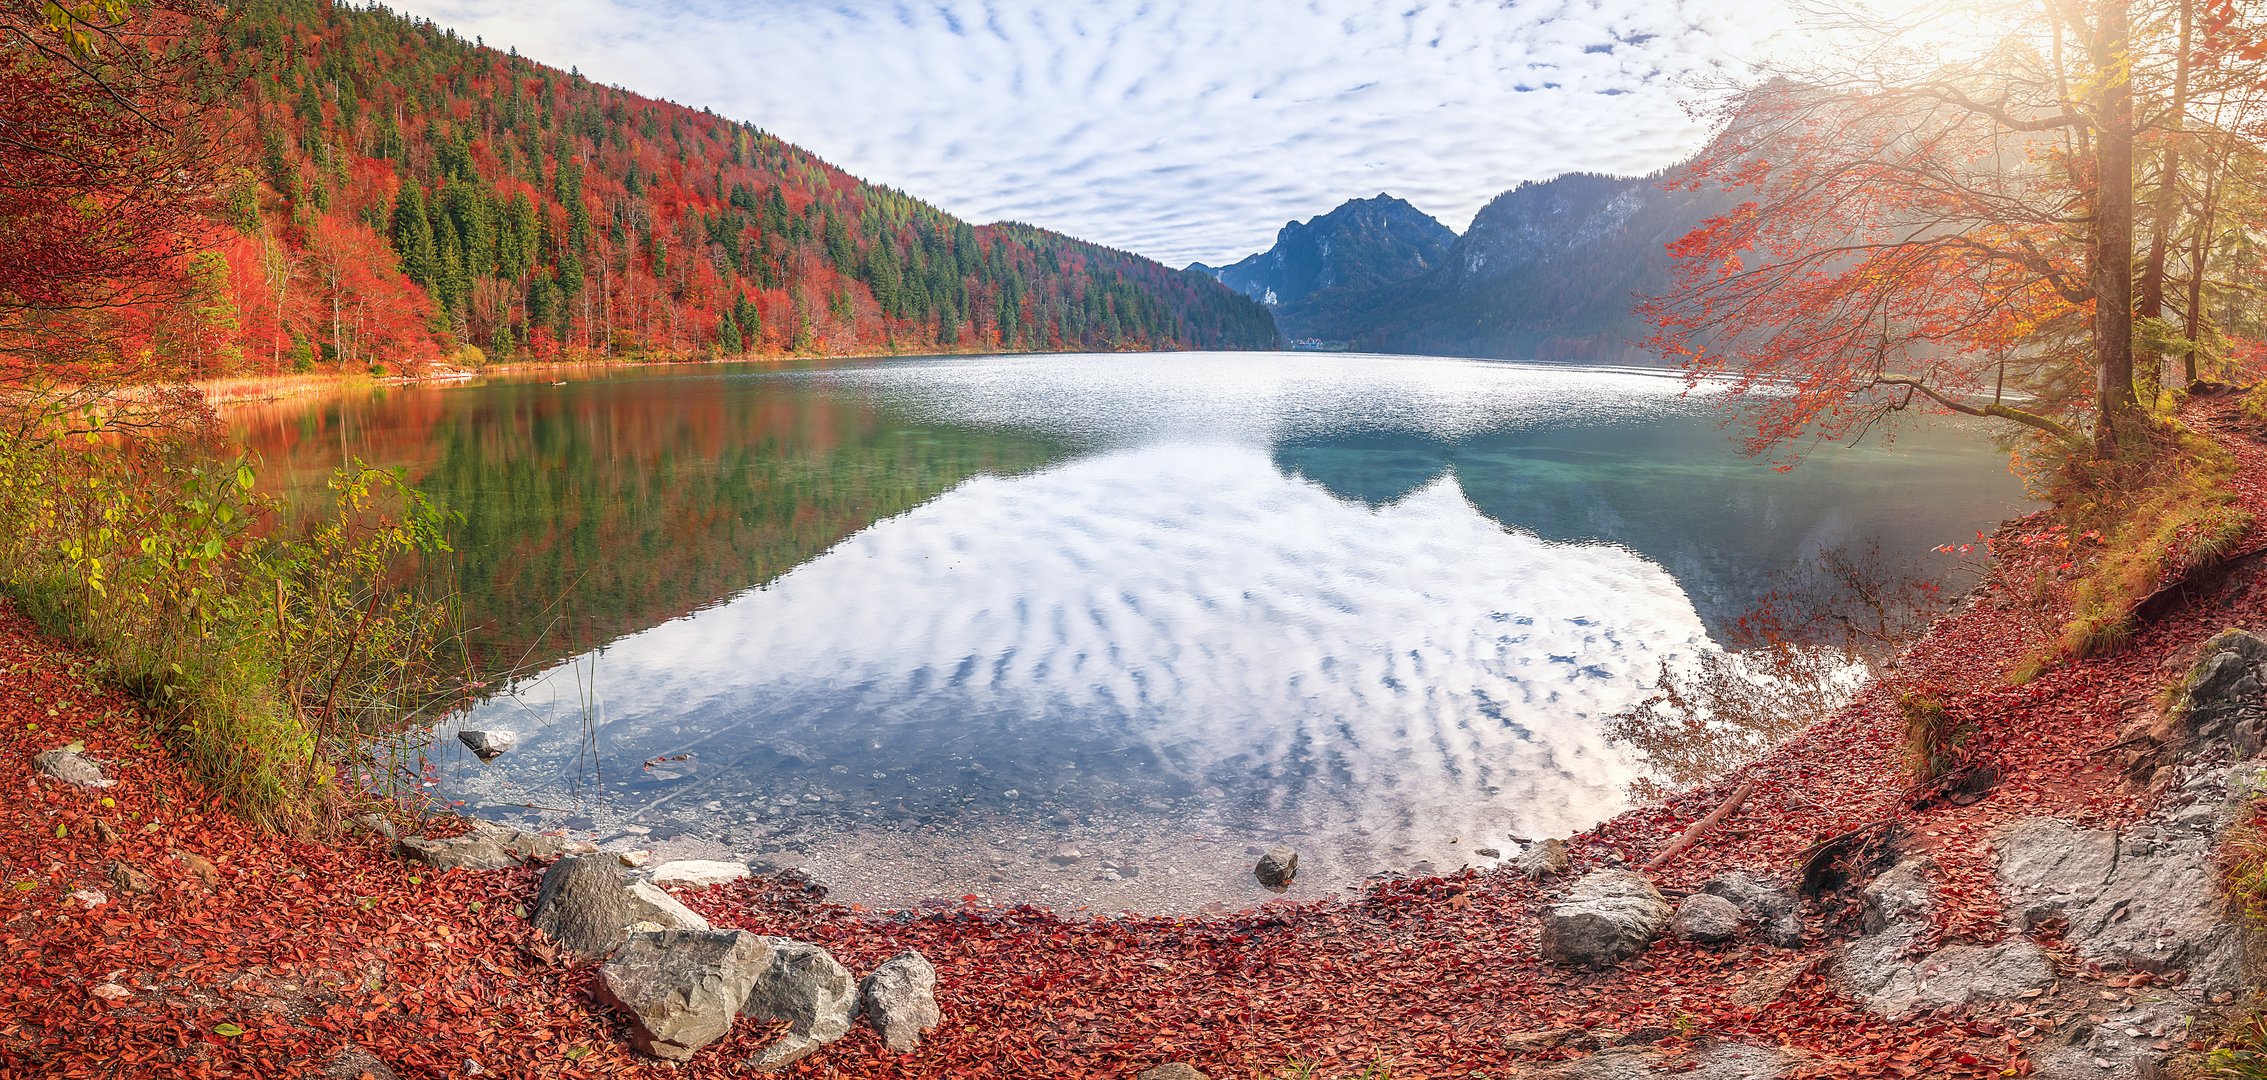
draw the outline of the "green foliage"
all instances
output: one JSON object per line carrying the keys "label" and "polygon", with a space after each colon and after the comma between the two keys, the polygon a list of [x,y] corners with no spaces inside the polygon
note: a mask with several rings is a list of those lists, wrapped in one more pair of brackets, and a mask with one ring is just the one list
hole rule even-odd
{"label": "green foliage", "polygon": [[281,536],[261,528],[280,508],[258,494],[255,462],[219,460],[193,438],[104,435],[99,416],[74,420],[94,433],[65,440],[0,442],[0,581],[47,630],[79,642],[159,720],[168,743],[221,796],[254,821],[296,832],[318,827],[341,800],[386,778],[369,751],[368,737],[395,730],[442,698],[451,680],[436,661],[448,636],[447,607],[393,581],[404,561],[447,550],[446,515],[396,474],[352,464],[331,481],[333,513],[301,536]]}

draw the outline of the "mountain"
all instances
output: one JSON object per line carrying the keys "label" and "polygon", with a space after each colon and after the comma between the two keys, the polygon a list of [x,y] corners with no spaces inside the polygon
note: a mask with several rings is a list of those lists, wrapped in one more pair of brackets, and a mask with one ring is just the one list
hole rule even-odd
{"label": "mountain", "polygon": [[208,32],[230,66],[246,150],[215,257],[201,268],[214,320],[234,341],[211,355],[205,373],[437,361],[591,355],[670,357],[988,350],[1269,348],[1279,341],[1267,311],[1206,277],[1023,224],[972,225],[902,192],[865,182],[752,125],[602,85],[383,9],[312,0],[245,0]]}
{"label": "mountain", "polygon": [[1493,199],[1429,269],[1367,290],[1332,289],[1275,310],[1285,336],[1341,343],[1360,350],[1501,358],[1650,363],[1654,356],[1637,345],[1650,331],[1632,311],[1639,298],[1665,290],[1672,265],[1664,247],[1733,202],[1719,189],[1689,190],[1673,183],[1674,172],[1630,178],[1577,173],[1522,185]]}
{"label": "mountain", "polygon": [[1437,266],[1457,234],[1403,200],[1382,193],[1374,198],[1349,200],[1328,213],[1304,222],[1285,223],[1271,248],[1223,269],[1194,264],[1188,269],[1211,274],[1233,289],[1278,311],[1278,323],[1299,321],[1298,310],[1313,298],[1326,297],[1320,304],[1342,303],[1363,292],[1418,276]]}

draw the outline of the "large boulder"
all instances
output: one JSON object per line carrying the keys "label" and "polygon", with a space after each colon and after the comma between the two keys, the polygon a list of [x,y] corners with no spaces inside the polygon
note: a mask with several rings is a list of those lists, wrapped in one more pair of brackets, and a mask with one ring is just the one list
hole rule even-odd
{"label": "large boulder", "polygon": [[2186,973],[2186,986],[2210,994],[2243,987],[2244,929],[2228,909],[2214,857],[2219,828],[2211,815],[2186,824],[2175,818],[2153,818],[2122,832],[2084,828],[2056,818],[2030,818],[2005,828],[1996,836],[1999,886],[2013,918],[2028,926],[2055,916],[2069,921],[2065,937],[2081,958],[2106,967],[2159,974]]}
{"label": "large boulder", "polygon": [[594,856],[562,858],[545,873],[532,915],[534,926],[572,954],[588,959],[602,959],[625,941],[632,929],[710,930],[705,920],[650,883],[630,880],[626,871],[612,860]]}
{"label": "large boulder", "polygon": [[779,938],[764,938],[770,949],[770,961],[751,987],[741,1006],[741,1014],[762,1022],[787,1022],[788,1028],[780,1038],[747,1060],[746,1065],[761,1073],[780,1070],[849,1033],[858,1008],[858,986],[850,973],[820,946]]}
{"label": "large boulder", "polygon": [[1895,1019],[1918,1011],[1955,1007],[1982,1001],[2008,1000],[2052,985],[2055,976],[2048,958],[2035,944],[2017,935],[1992,945],[1957,944],[1917,958],[1911,954],[1930,928],[1936,904],[1932,862],[1924,857],[1904,859],[1870,883],[1861,896],[1861,925],[1865,936],[1842,947],[1836,969],[1849,992],[1875,1013]]}
{"label": "large boulder", "polygon": [[2267,640],[2241,630],[2229,629],[2216,635],[2201,646],[2199,659],[2178,688],[2171,713],[2181,737],[2224,743],[2236,749],[2240,757],[2259,752],[2262,716],[2267,713],[2267,688],[2259,677],[2260,666],[2267,663]]}
{"label": "large boulder", "polygon": [[1775,947],[1793,949],[1802,947],[1804,930],[1800,905],[1792,890],[1764,876],[1741,870],[1729,870],[1720,873],[1704,884],[1702,891],[1733,903],[1747,919],[1758,925],[1760,936]]}
{"label": "large boulder", "polygon": [[600,1000],[631,1017],[633,1045],[642,1053],[672,1061],[688,1061],[696,1051],[726,1034],[757,977],[770,965],[770,949],[762,937],[743,931],[695,930],[634,931],[600,968],[595,989]]}
{"label": "large boulder", "polygon": [[1644,875],[1619,869],[1594,871],[1575,882],[1564,898],[1544,909],[1540,944],[1545,958],[1560,965],[1602,968],[1614,965],[1644,952],[1670,922],[1671,910],[1666,900]]}
{"label": "large boulder", "polygon": [[863,1013],[880,1033],[885,1047],[896,1052],[907,1052],[917,1048],[922,1036],[940,1025],[941,1014],[935,999],[936,971],[921,953],[909,950],[884,963],[862,981],[859,987]]}

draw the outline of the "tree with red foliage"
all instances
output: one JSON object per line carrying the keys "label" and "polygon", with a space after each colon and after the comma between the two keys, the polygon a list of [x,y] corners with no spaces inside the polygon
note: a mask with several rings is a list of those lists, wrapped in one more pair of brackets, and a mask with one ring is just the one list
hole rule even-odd
{"label": "tree with red foliage", "polygon": [[[1915,24],[1846,16],[1833,27],[1866,62],[1855,70],[1816,70],[1766,83],[1742,97],[1724,135],[1691,171],[1692,183],[1719,183],[1751,196],[1673,245],[1681,270],[1671,292],[1645,305],[1659,330],[1652,344],[1698,379],[1722,379],[1749,404],[1755,424],[1749,447],[1759,452],[1794,438],[1846,436],[1913,405],[2012,421],[2066,445],[2108,451],[2135,417],[2136,135],[2177,125],[2191,143],[2240,137],[2179,119],[2198,99],[2192,43],[2179,34],[2180,14],[2112,0],[2079,2],[2004,3],[1990,10],[1994,46],[1956,64],[1931,55],[1900,61],[1893,47]],[[2154,81],[2170,69],[2182,80],[2176,93],[2160,94]],[[2220,37],[2258,41],[2230,16]],[[2160,219],[2151,234],[2181,227]]]}
{"label": "tree with red foliage", "polygon": [[204,248],[219,186],[216,141],[224,121],[204,83],[218,70],[196,49],[183,46],[194,20],[214,13],[202,0],[86,0],[76,3],[19,3],[0,8],[0,233],[0,381],[11,386],[150,378],[165,372],[174,352],[118,339],[118,332],[146,324],[150,307],[206,297],[221,272],[214,266],[192,275],[190,257]]}

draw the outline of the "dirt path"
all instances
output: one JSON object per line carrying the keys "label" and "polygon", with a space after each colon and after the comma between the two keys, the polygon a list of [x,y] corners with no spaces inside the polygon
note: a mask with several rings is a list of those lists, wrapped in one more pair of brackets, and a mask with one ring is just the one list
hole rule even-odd
{"label": "dirt path", "polygon": [[[519,913],[539,871],[433,873],[400,863],[374,838],[330,847],[260,836],[218,812],[149,739],[126,701],[89,684],[82,663],[5,609],[0,622],[0,966],[0,1074],[33,1076],[303,1076],[349,1044],[367,1048],[405,1077],[726,1076],[770,1034],[745,1025],[680,1069],[637,1060],[587,990],[590,969],[553,965]],[[945,1025],[914,1055],[888,1056],[864,1026],[788,1075],[864,1077],[1122,1077],[1164,1061],[1187,1061],[1216,1076],[1284,1076],[1293,1061],[1318,1062],[1317,1077],[1352,1076],[1381,1061],[1395,1077],[1510,1077],[1574,1050],[1516,1036],[1564,1026],[1609,1030],[1670,1053],[1718,1039],[1788,1048],[1805,1076],[2009,1076],[2049,1034],[2016,1021],[2025,1004],[1891,1025],[1836,992],[1818,962],[1851,923],[1847,902],[1808,912],[1809,946],[1788,952],[1750,940],[1719,950],[1668,940],[1614,973],[1569,973],[1537,961],[1538,888],[1510,870],[1386,883],[1356,900],[1282,904],[1227,918],[1066,920],[1032,909],[959,908],[876,915],[827,904],[786,881],[746,883],[680,894],[714,923],[821,943],[855,972],[916,946],[937,965]],[[1901,779],[1900,714],[1883,686],[1723,784],[1612,821],[1573,842],[1576,869],[1642,864],[1743,780],[1753,785],[1740,809],[1654,876],[1672,897],[1730,866],[1785,876],[1820,839],[1896,816],[1944,870],[1941,936],[1988,943],[2002,935],[1987,834],[2017,817],[2048,813],[2091,825],[2129,822],[2146,810],[2098,751],[2148,708],[2194,644],[2225,625],[2267,626],[2267,590],[2249,584],[2170,614],[2119,655],[2056,669],[2018,689],[2000,677],[2037,644],[2024,609],[1996,579],[1932,629],[1904,662],[1901,679],[1945,694],[2002,780],[1973,806],[1910,810]],[[116,787],[86,792],[34,775],[32,755],[77,740],[108,766]],[[2003,530],[2001,579],[2033,560],[2066,558],[2030,518]],[[2267,449],[2234,436],[2243,502],[2267,521]],[[2069,970],[2073,993],[2135,994],[2084,970]],[[129,892],[115,863],[149,875],[155,888]]]}

